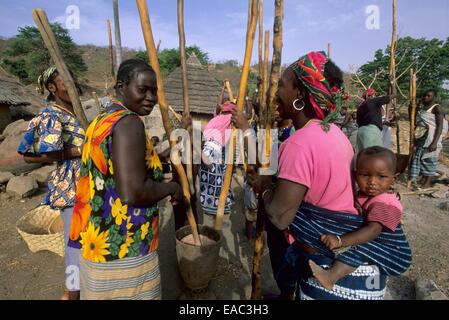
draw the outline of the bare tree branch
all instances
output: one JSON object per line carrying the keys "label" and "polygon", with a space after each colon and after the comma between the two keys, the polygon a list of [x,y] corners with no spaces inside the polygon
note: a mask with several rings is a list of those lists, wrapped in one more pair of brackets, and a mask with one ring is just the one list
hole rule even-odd
{"label": "bare tree branch", "polygon": [[[418,63],[418,61],[414,61],[411,65],[400,74],[398,78],[397,76],[397,80],[403,76],[406,72],[409,72],[410,68],[412,68],[413,65]],[[429,57],[419,68],[416,73],[418,74],[423,68],[426,64],[435,54],[435,53],[430,56]]]}
{"label": "bare tree branch", "polygon": [[418,74],[423,68],[427,63],[434,55],[435,53],[431,55],[421,66],[417,71],[416,74]]}
{"label": "bare tree branch", "polygon": [[409,51],[409,48],[406,48],[403,55],[402,56],[400,60],[396,65],[397,68],[403,61],[403,60],[406,56]]}
{"label": "bare tree branch", "polygon": [[360,78],[358,74],[356,73],[354,73],[354,74],[357,79],[354,79],[352,76],[351,79],[353,82],[361,84],[365,91],[366,89],[367,91],[367,88],[363,82]]}
{"label": "bare tree branch", "polygon": [[396,86],[399,92],[404,99],[408,99],[410,98],[406,96],[402,91],[397,82],[396,85]]}
{"label": "bare tree branch", "polygon": [[384,73],[384,70],[380,70],[382,71],[377,72],[379,71],[376,71],[372,81],[368,87],[369,88],[371,88],[375,82],[378,76]]}
{"label": "bare tree branch", "polygon": [[411,69],[414,65],[415,64],[417,64],[417,61],[415,61],[411,63],[408,68],[405,69],[396,79],[398,80]]}
{"label": "bare tree branch", "polygon": [[357,95],[351,95],[351,94],[348,96],[359,99],[360,101],[364,101],[364,99]]}

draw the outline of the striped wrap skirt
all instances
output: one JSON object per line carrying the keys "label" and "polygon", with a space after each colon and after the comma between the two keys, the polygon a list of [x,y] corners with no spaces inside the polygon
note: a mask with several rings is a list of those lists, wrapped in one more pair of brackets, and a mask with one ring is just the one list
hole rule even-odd
{"label": "striped wrap skirt", "polygon": [[80,258],[80,278],[81,300],[161,300],[161,280],[159,266],[158,256],[157,252],[153,252],[147,255],[138,257],[120,259],[103,263],[97,263]]}

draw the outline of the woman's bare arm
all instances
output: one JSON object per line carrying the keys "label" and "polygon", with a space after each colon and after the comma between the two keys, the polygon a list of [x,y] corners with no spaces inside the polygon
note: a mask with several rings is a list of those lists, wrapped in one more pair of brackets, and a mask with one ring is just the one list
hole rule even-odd
{"label": "woman's bare arm", "polygon": [[71,148],[60,151],[45,153],[37,155],[30,153],[25,153],[23,156],[25,162],[30,163],[36,163],[51,164],[55,162],[60,162],[60,161],[73,159],[81,157],[81,149],[76,147]]}
{"label": "woman's bare arm", "polygon": [[283,230],[287,228],[293,221],[297,211],[308,189],[304,186],[284,179],[278,179],[276,187],[273,191],[268,191],[264,198],[265,210],[269,219],[278,229]]}
{"label": "woman's bare arm", "polygon": [[144,126],[137,116],[130,115],[121,120],[115,127],[113,133],[112,157],[118,194],[123,202],[135,206],[140,206],[151,205],[170,195],[175,196],[177,201],[183,196],[179,185],[175,182],[163,183],[157,183],[147,176],[145,159],[146,145],[146,139]]}

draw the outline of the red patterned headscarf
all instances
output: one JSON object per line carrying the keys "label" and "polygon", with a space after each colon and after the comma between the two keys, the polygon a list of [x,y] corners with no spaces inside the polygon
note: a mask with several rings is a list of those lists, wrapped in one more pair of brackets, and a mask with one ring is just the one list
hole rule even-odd
{"label": "red patterned headscarf", "polygon": [[365,99],[369,98],[377,93],[376,92],[374,89],[370,88],[368,89],[364,92],[362,97]]}
{"label": "red patterned headscarf", "polygon": [[299,80],[306,88],[309,94],[309,102],[313,107],[318,119],[323,120],[323,125],[328,129],[328,124],[338,113],[341,106],[341,99],[340,88],[335,87],[331,88],[324,75],[324,68],[328,60],[324,52],[311,52],[300,58],[294,63],[290,67],[294,72]]}

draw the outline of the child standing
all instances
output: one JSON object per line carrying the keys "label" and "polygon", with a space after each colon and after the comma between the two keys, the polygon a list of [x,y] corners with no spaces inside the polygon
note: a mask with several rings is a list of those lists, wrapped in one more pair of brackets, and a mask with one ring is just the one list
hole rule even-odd
{"label": "child standing", "polygon": [[370,246],[379,247],[383,244],[375,243],[377,238],[381,238],[385,233],[396,234],[402,238],[402,232],[399,227],[403,209],[398,196],[388,191],[398,175],[395,173],[396,163],[396,157],[390,150],[382,147],[374,146],[361,151],[357,158],[356,180],[359,188],[359,192],[356,198],[356,207],[359,207],[366,216],[364,226],[355,231],[340,235],[328,234],[321,235],[320,240],[329,250],[347,249],[340,254],[336,253],[335,262],[329,269],[323,269],[311,260],[308,261],[314,276],[326,289],[331,290],[337,281],[356,270],[364,262],[377,265],[383,274],[392,275],[399,275],[407,270],[411,262],[411,254],[410,249],[396,252],[393,244],[386,250],[374,250]]}

